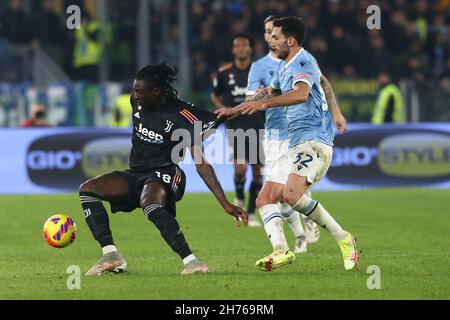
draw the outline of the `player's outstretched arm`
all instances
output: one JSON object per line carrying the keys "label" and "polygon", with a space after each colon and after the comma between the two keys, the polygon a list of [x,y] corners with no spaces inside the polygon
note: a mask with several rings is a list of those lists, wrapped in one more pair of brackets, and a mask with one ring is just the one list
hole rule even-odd
{"label": "player's outstretched arm", "polygon": [[233,119],[241,114],[241,110],[240,107],[246,103],[253,102],[264,101],[273,96],[277,96],[281,94],[281,92],[269,86],[265,88],[258,91],[253,96],[247,96],[244,102],[232,108],[218,108],[215,112],[218,118],[227,118],[227,120]]}
{"label": "player's outstretched arm", "polygon": [[222,188],[213,168],[207,161],[204,156],[203,149],[203,145],[193,145],[191,148],[191,154],[193,158],[196,165],[197,172],[225,210],[225,212],[234,217],[238,226],[239,226],[241,220],[246,226],[248,223],[248,217],[245,211],[241,208],[237,206],[232,205],[227,199]]}
{"label": "player's outstretched arm", "polygon": [[260,111],[270,108],[277,107],[284,107],[298,104],[306,102],[308,98],[310,91],[310,87],[306,83],[302,82],[297,82],[294,86],[293,90],[284,94],[268,97],[270,98],[255,101],[245,102],[239,106],[239,111],[243,114],[253,114]]}
{"label": "player's outstretched arm", "polygon": [[341,133],[345,132],[347,128],[347,123],[345,118],[342,114],[338,104],[331,84],[327,78],[322,74],[320,79],[322,88],[323,88],[328,105],[330,108],[333,117],[333,121],[335,126],[337,130]]}

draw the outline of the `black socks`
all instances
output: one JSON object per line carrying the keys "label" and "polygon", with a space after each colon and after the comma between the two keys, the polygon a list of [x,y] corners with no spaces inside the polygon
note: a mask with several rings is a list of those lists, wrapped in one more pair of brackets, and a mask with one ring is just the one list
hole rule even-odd
{"label": "black socks", "polygon": [[173,215],[171,214],[159,204],[151,204],[144,208],[144,213],[149,220],[155,224],[164,239],[171,248],[175,252],[183,259],[192,253],[188,245],[177,221]]}
{"label": "black socks", "polygon": [[107,212],[103,205],[101,200],[96,194],[88,192],[80,192],[79,194],[82,207],[84,211],[86,221],[94,237],[99,243],[101,247],[109,245],[114,245],[111,231],[109,225],[109,220]]}

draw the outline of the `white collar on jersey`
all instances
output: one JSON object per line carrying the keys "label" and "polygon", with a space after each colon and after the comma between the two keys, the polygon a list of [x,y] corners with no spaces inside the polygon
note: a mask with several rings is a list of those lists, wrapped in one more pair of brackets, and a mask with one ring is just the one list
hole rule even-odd
{"label": "white collar on jersey", "polygon": [[299,56],[304,49],[302,48],[304,47],[301,47],[298,53],[287,63],[286,64],[285,66],[287,67],[288,66],[298,57],[296,56]]}
{"label": "white collar on jersey", "polygon": [[273,56],[272,55],[270,51],[268,54],[268,55],[271,59],[277,62],[280,62],[282,60]]}

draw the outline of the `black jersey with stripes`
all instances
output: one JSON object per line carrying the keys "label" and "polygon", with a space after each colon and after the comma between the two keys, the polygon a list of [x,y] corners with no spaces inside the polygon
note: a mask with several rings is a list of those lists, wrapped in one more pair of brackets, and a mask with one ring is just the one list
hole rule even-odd
{"label": "black jersey with stripes", "polygon": [[[185,134],[188,133],[190,137],[190,146],[200,140],[194,136],[200,133],[194,130],[195,127],[206,128],[210,129],[217,127],[215,114],[199,108],[185,101],[179,99],[169,100],[163,110],[153,111],[155,110],[147,109],[137,105],[132,97],[130,101],[133,109],[132,116],[133,121],[132,148],[130,155],[130,168],[136,171],[144,171],[177,163],[176,159],[172,159],[172,151],[183,138],[177,138],[176,141],[172,141],[172,135],[175,130],[180,129],[184,129]],[[186,145],[188,141],[182,141]]]}

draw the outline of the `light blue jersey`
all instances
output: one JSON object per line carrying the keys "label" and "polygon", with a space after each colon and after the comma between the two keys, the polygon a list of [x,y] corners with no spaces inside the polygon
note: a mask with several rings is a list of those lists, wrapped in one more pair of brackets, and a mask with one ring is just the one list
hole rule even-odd
{"label": "light blue jersey", "polygon": [[[270,86],[273,78],[278,69],[278,66],[281,60],[274,58],[268,54],[266,56],[254,62],[251,67],[249,74],[247,89],[247,95],[254,95],[257,89],[261,89]],[[288,126],[286,116],[286,108],[270,108],[265,111],[265,140],[288,140]]]}
{"label": "light blue jersey", "polygon": [[334,130],[331,115],[329,111],[324,92],[320,84],[320,79],[321,73],[318,65],[314,57],[303,48],[287,63],[284,61],[279,62],[279,68],[272,82],[272,87],[276,89],[281,89],[283,95],[294,88],[295,84],[301,81],[307,84],[310,88],[310,93],[306,102],[300,104],[287,107],[286,117],[288,122],[289,144],[289,148],[293,148],[297,145],[310,140],[316,140],[325,144],[333,146]]}

